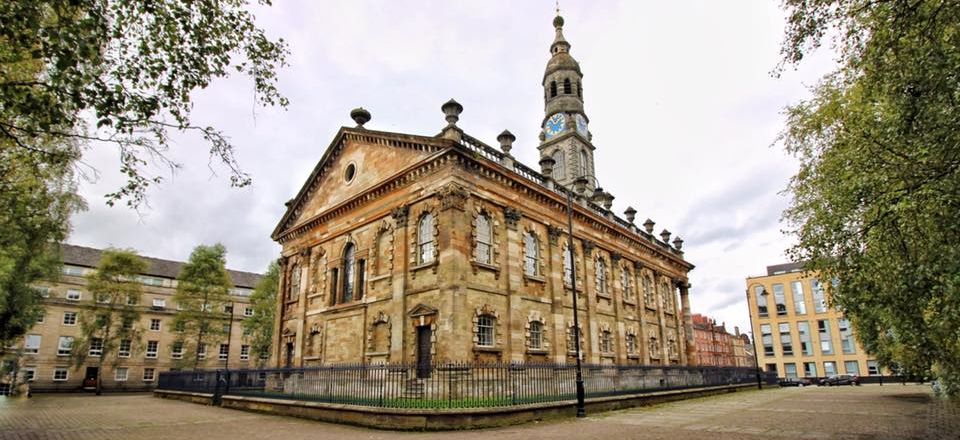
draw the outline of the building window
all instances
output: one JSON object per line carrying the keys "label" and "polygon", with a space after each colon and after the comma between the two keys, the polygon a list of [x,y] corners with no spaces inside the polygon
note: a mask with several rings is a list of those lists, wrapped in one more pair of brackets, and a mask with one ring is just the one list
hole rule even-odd
{"label": "building window", "polygon": [[576,86],[577,97],[582,98],[582,87],[580,81],[577,81]]}
{"label": "building window", "polygon": [[240,358],[240,360],[247,360],[249,359],[250,349],[250,345],[243,344],[245,345],[241,345]]}
{"label": "building window", "polygon": [[827,307],[826,303],[825,294],[822,284],[818,280],[814,279],[811,283],[813,295],[813,299],[816,313],[822,313],[826,312]]}
{"label": "building window", "polygon": [[128,368],[126,367],[118,367],[115,371],[115,375],[114,380],[120,382],[127,381],[128,377]]}
{"label": "building window", "polygon": [[41,324],[44,323],[46,310],[41,310],[36,322],[37,324]]}
{"label": "building window", "polygon": [[254,316],[254,312],[253,308],[249,307],[245,307],[244,310],[243,315],[246,317],[250,317]]}
{"label": "building window", "polygon": [[39,335],[32,334],[25,337],[24,348],[23,352],[26,354],[37,354],[40,348],[42,337],[43,336]]}
{"label": "building window", "polygon": [[330,305],[334,305],[337,303],[339,286],[339,268],[332,268],[330,277],[331,281],[331,286]]}
{"label": "building window", "polygon": [[793,355],[792,343],[792,339],[790,333],[790,327],[789,323],[778,323],[778,329],[780,336],[782,353],[784,356]]}
{"label": "building window", "polygon": [[489,315],[482,315],[478,317],[478,343],[477,341],[478,346],[490,347],[494,346],[495,334],[495,318]]}
{"label": "building window", "polygon": [[809,323],[806,321],[801,321],[797,323],[800,345],[802,355],[809,356],[813,355],[813,351],[810,332]]}
{"label": "building window", "polygon": [[773,344],[772,329],[771,325],[767,324],[762,324],[760,327],[762,343],[764,348],[764,356],[774,356],[774,349]]}
{"label": "building window", "polygon": [[650,276],[641,276],[642,284],[645,306],[651,308],[656,308],[656,304],[655,297],[653,289],[653,282]]}
{"label": "building window", "polygon": [[556,180],[561,180],[565,178],[565,163],[563,151],[559,150],[554,152],[552,157],[554,160],[553,176],[552,177]]}
{"label": "building window", "polygon": [[490,220],[486,214],[480,214],[476,217],[475,224],[476,242],[474,252],[474,258],[477,262],[485,264],[491,264],[492,260],[491,256],[492,244],[492,232]]}
{"label": "building window", "polygon": [[784,363],[784,371],[786,378],[793,379],[797,379],[797,368],[795,363]]}
{"label": "building window", "polygon": [[28,382],[32,382],[35,380],[36,376],[36,368],[34,367],[26,367],[22,369],[23,373],[23,381]]}
{"label": "building window", "polygon": [[155,298],[152,300],[152,304],[153,308],[161,309],[165,308],[165,299],[159,298]]}
{"label": "building window", "polygon": [[596,279],[596,290],[598,294],[607,294],[607,276],[605,263],[602,258],[598,258],[595,263]]}
{"label": "building window", "polygon": [[353,243],[348,243],[344,249],[342,266],[343,268],[343,279],[342,302],[351,302],[353,298],[355,286],[355,247]]}
{"label": "building window", "polygon": [[814,362],[806,362],[802,365],[804,365],[804,373],[805,377],[818,377],[816,363]]}
{"label": "building window", "polygon": [[827,320],[818,320],[818,329],[819,337],[821,348],[821,353],[825,355],[829,355],[833,354],[832,344],[829,321]]}
{"label": "building window", "polygon": [[791,288],[793,297],[795,314],[798,315],[802,315],[806,314],[805,294],[804,293],[803,286],[801,281],[793,281],[791,284]]}
{"label": "building window", "polygon": [[159,319],[151,319],[150,321],[150,325],[149,327],[151,331],[160,331],[161,329],[161,320]]}
{"label": "building window", "polygon": [[434,242],[435,235],[433,215],[430,213],[425,213],[420,219],[418,226],[418,263],[423,264],[434,261],[435,240]]}
{"label": "building window", "polygon": [[57,356],[68,356],[71,354],[74,338],[70,336],[60,336],[58,342],[58,349]]}
{"label": "building window", "polygon": [[832,361],[825,361],[824,363],[823,361],[825,375],[828,376],[836,375],[837,373],[836,367],[836,363]]}
{"label": "building window", "polygon": [[650,336],[648,343],[648,350],[650,358],[655,358],[659,359],[661,350],[659,341],[656,336]]}
{"label": "building window", "polygon": [[79,290],[69,289],[71,290],[67,290],[65,297],[68,300],[73,301],[77,301],[81,300],[82,295],[80,291]]}
{"label": "building window", "polygon": [[633,295],[632,274],[625,268],[621,267],[621,283],[623,294],[623,299],[626,301],[633,301]]}
{"label": "building window", "polygon": [[539,243],[536,236],[533,232],[529,231],[524,236],[524,247],[525,251],[524,260],[524,271],[526,275],[531,276],[539,275]]}
{"label": "building window", "polygon": [[783,284],[774,284],[772,287],[774,295],[775,303],[777,312],[777,316],[784,316],[787,314],[787,310],[785,297],[785,293]]}
{"label": "building window", "polygon": [[572,285],[572,260],[571,255],[572,249],[568,246],[563,255],[563,271],[564,283],[568,285]]}
{"label": "building window", "polygon": [[200,359],[205,359],[206,357],[206,343],[202,343],[198,345],[197,350],[197,357]]}
{"label": "building window", "polygon": [[222,323],[221,327],[222,333],[230,334],[232,327],[232,326],[231,322],[225,322],[227,323]]}
{"label": "building window", "polygon": [[91,356],[98,357],[102,355],[103,349],[103,340],[100,338],[91,338],[89,344],[89,348],[88,355]]}
{"label": "building window", "polygon": [[220,344],[219,346],[218,359],[221,360],[225,360],[228,358],[229,350],[229,344]]}
{"label": "building window", "polygon": [[357,263],[357,279],[356,296],[356,300],[362,300],[365,294],[365,286],[366,278],[365,280],[366,268],[366,259],[360,259]]}
{"label": "building window", "polygon": [[384,230],[377,236],[376,247],[377,251],[376,256],[374,270],[377,275],[388,273],[391,254],[390,243],[391,236],[389,230]]}
{"label": "building window", "polygon": [[145,356],[147,358],[157,358],[158,354],[159,342],[155,340],[151,340],[147,342],[147,346]]}
{"label": "building window", "polygon": [[606,330],[601,332],[600,344],[600,348],[601,352],[606,353],[610,353],[613,351],[613,347],[612,334],[609,330]]}
{"label": "building window", "polygon": [[567,335],[567,347],[569,352],[575,352],[579,337],[578,334],[579,333],[576,327],[572,326],[568,328]]}
{"label": "building window", "polygon": [[551,81],[550,86],[550,97],[556,97],[557,95],[557,85],[556,81]]}
{"label": "building window", "polygon": [[768,317],[767,301],[765,288],[762,286],[755,286],[755,297],[758,310],[758,315],[761,317]]}
{"label": "building window", "polygon": [[155,369],[153,368],[144,368],[143,372],[142,379],[145,382],[153,382],[155,379]]}
{"label": "building window", "polygon": [[171,358],[176,359],[180,359],[183,357],[184,345],[183,341],[177,341],[172,344],[171,351]]}
{"label": "building window", "polygon": [[849,319],[839,319],[838,325],[841,341],[841,349],[844,354],[856,354],[856,345]]}
{"label": "building window", "polygon": [[128,295],[127,298],[126,304],[129,305],[138,305],[139,303],[139,297],[136,295]]}
{"label": "building window", "polygon": [[565,78],[563,84],[563,90],[564,94],[572,94],[572,86],[571,82],[569,78]]}
{"label": "building window", "polygon": [[582,176],[592,174],[588,172],[588,160],[587,153],[583,150],[579,150],[579,159],[580,175]]}
{"label": "building window", "polygon": [[674,313],[674,303],[673,299],[674,293],[668,282],[665,279],[660,285],[662,301],[663,306],[666,313]]}
{"label": "building window", "polygon": [[72,326],[76,325],[77,319],[77,313],[75,312],[64,312],[62,324],[63,322],[63,325]]}
{"label": "building window", "polygon": [[542,349],[543,345],[543,332],[542,323],[538,321],[530,322],[529,329],[529,348],[537,350]]}
{"label": "building window", "polygon": [[54,371],[53,381],[68,381],[68,368],[64,367],[56,367]]}
{"label": "building window", "polygon": [[875,360],[867,360],[867,365],[868,375],[876,375],[880,374],[879,369],[878,362]]}
{"label": "building window", "polygon": [[102,304],[107,304],[111,302],[111,295],[108,293],[101,293],[96,295],[96,302]]}
{"label": "building window", "polygon": [[186,322],[182,320],[175,320],[174,325],[174,330],[177,332],[184,332],[186,328]]}
{"label": "building window", "polygon": [[628,354],[635,354],[637,347],[637,340],[636,336],[632,334],[628,334],[625,340],[626,346],[626,350]]}
{"label": "building window", "polygon": [[38,292],[41,298],[49,298],[51,289],[48,287],[35,287]]}
{"label": "building window", "polygon": [[129,358],[131,354],[131,346],[132,342],[128,339],[121,339],[118,345],[118,349],[117,356],[121,358]]}
{"label": "building window", "polygon": [[299,297],[301,280],[301,271],[298,265],[294,264],[290,270],[290,281],[287,287],[287,294],[286,296],[288,301],[292,300]]}
{"label": "building window", "polygon": [[856,375],[860,375],[859,365],[857,361],[853,360],[854,361],[845,361],[844,364],[845,371],[847,374]]}

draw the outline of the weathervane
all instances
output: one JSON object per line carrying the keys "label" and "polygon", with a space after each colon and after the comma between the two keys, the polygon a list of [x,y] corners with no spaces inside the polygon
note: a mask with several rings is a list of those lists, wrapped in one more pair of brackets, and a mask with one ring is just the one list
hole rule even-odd
{"label": "weathervane", "polygon": [[560,15],[559,0],[556,0],[555,3],[556,8],[556,13],[558,16]]}

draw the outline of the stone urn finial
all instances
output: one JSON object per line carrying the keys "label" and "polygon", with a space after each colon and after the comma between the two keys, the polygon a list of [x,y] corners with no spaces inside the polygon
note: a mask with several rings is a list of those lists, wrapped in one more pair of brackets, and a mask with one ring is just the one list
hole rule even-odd
{"label": "stone urn finial", "polygon": [[628,206],[628,207],[624,212],[624,214],[626,218],[629,223],[633,224],[635,219],[635,216],[637,212],[632,206]]}
{"label": "stone urn finial", "polygon": [[556,160],[549,156],[545,156],[540,159],[539,163],[541,168],[541,173],[545,178],[551,178]]}
{"label": "stone urn finial", "polygon": [[365,109],[360,107],[354,109],[350,112],[350,116],[357,124],[357,128],[363,128],[363,125],[371,120],[371,116],[370,112]]}
{"label": "stone urn finial", "polygon": [[505,130],[498,135],[497,139],[500,144],[502,150],[505,154],[509,155],[512,148],[512,145],[516,138],[512,133],[507,130]]}
{"label": "stone urn finial", "polygon": [[648,234],[652,234],[654,229],[655,223],[655,222],[648,218],[643,224],[643,225],[645,229]]}
{"label": "stone urn finial", "polygon": [[604,208],[608,211],[611,209],[613,201],[616,198],[609,192],[604,192],[603,199],[603,204]]}
{"label": "stone urn finial", "polygon": [[455,126],[459,119],[459,115],[463,112],[463,106],[457,102],[453,99],[451,99],[443,104],[441,108],[442,112],[445,114],[445,118],[448,123],[448,126]]}
{"label": "stone urn finial", "polygon": [[667,229],[664,229],[660,234],[661,239],[662,237],[662,241],[669,244],[669,241],[671,234]]}
{"label": "stone urn finial", "polygon": [[678,251],[682,250],[682,246],[684,241],[681,237],[677,236],[673,241],[674,246]]}

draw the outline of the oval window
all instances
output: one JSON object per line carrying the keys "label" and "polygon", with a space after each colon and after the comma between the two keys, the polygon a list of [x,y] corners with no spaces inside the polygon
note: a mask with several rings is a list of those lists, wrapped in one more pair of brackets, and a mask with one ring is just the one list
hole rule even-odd
{"label": "oval window", "polygon": [[351,163],[346,168],[344,174],[344,178],[347,183],[351,182],[354,178],[356,173],[356,168],[355,164]]}

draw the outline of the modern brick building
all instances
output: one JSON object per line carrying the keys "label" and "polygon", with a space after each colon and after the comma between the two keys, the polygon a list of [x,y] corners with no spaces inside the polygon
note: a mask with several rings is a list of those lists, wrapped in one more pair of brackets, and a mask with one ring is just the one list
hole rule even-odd
{"label": "modern brick building", "polygon": [[[562,32],[563,18],[554,19],[555,37],[542,81],[545,110],[540,143],[540,172],[524,165],[512,156],[514,136],[506,130],[498,136],[499,150],[471,136],[457,125],[464,107],[452,100],[442,106],[447,123],[437,135],[427,136],[369,130],[364,126],[372,117],[362,108],[351,113],[358,126],[339,130],[271,235],[282,247],[281,278],[274,358],[278,366],[306,366],[342,363],[413,363],[513,361],[574,362],[574,339],[580,337],[585,362],[601,364],[696,364],[690,315],[687,273],[695,266],[684,259],[681,239],[664,230],[655,236],[653,220],[638,228],[632,207],[621,218],[611,211],[613,196],[598,187],[594,175],[594,153],[616,154],[613,146],[594,146],[584,107],[583,75]],[[573,196],[574,258],[568,257],[567,195]],[[582,333],[574,329],[572,295],[575,280]]]}
{"label": "modern brick building", "polygon": [[764,370],[786,378],[809,377],[823,377],[835,374],[854,374],[863,376],[880,374],[878,363],[859,345],[850,322],[838,311],[829,307],[825,283],[831,281],[819,279],[818,274],[802,271],[802,262],[767,266],[767,275],[746,278],[747,300],[754,328],[754,339],[760,366]]}
{"label": "modern brick building", "polygon": [[[18,363],[18,383],[28,383],[32,391],[74,391],[95,386],[98,358],[93,347],[84,365],[75,366],[70,357],[72,342],[80,333],[79,316],[94,300],[87,289],[85,276],[97,266],[101,253],[100,249],[63,244],[62,248],[63,262],[62,276],[59,281],[41,283],[45,312],[42,318],[25,336],[15,355],[6,360]],[[139,325],[141,336],[140,342],[131,341],[119,347],[117,362],[106,362],[101,376],[104,390],[138,390],[151,388],[156,384],[158,372],[170,370],[176,360],[188,355],[174,351],[174,341],[178,338],[171,322],[177,307],[172,298],[176,288],[176,278],[183,263],[147,257],[142,257],[148,264],[148,270],[138,277],[143,289],[139,307],[141,314]],[[233,320],[230,342],[208,346],[200,368],[222,368],[229,356],[230,368],[254,367],[258,359],[251,359],[250,348],[245,341],[241,324],[243,318],[252,314],[248,298],[261,276],[253,273],[227,270],[235,287],[231,290]]]}

